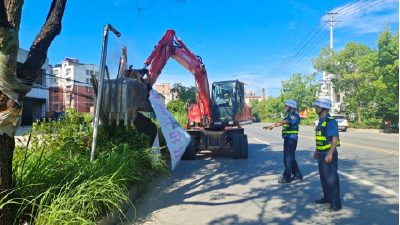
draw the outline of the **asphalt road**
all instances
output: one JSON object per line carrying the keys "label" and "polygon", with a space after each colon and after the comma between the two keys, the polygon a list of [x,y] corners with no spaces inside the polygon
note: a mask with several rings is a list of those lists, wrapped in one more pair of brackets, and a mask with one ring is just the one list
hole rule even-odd
{"label": "asphalt road", "polygon": [[172,173],[170,177],[159,176],[141,197],[135,201],[135,208],[128,209],[128,217],[122,224],[260,224],[399,224],[399,135],[361,132],[340,132],[341,145],[338,149],[339,153],[339,172],[343,210],[333,213],[324,212],[329,205],[318,205],[313,202],[323,196],[316,161],[311,157],[315,147],[314,133],[311,127],[300,127],[298,147],[296,153],[296,158],[304,177],[302,182],[287,184],[277,184],[283,173],[283,142],[279,127],[269,132],[261,129],[268,124],[257,123],[245,126],[245,132],[248,136],[249,146],[249,159],[234,160],[230,151],[214,153],[205,151],[197,155],[196,161],[182,161]]}

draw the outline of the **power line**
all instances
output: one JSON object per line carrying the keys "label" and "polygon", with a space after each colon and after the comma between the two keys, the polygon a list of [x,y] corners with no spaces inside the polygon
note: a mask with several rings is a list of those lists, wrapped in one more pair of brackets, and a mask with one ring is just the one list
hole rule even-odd
{"label": "power line", "polygon": [[[319,43],[322,40],[318,37],[321,37],[321,34],[324,38],[327,34],[323,35],[326,32],[322,31],[328,26],[326,24],[319,29],[311,38],[306,44],[303,44],[312,34],[320,24],[325,15],[314,25],[314,26],[297,46],[293,49],[291,53],[268,73],[262,77],[262,83],[263,83],[271,79],[274,75],[289,70],[285,68],[291,68],[295,65],[291,65],[289,64],[295,61],[296,63],[301,60],[304,56],[301,51],[305,51],[309,50],[307,53],[311,51],[315,46],[315,45],[310,49],[310,46],[317,42]],[[340,19],[350,16],[356,13],[371,7],[384,1],[384,0],[369,7],[364,7],[374,2],[375,0],[362,5],[358,8],[359,5],[367,1],[367,0],[360,2],[360,0],[356,0],[358,1],[353,2],[337,11],[338,12],[344,10],[344,15],[341,15]],[[337,6],[342,4],[348,1],[344,1]],[[299,57],[300,59],[296,61]],[[358,2],[358,4],[354,4]]]}
{"label": "power line", "polygon": [[57,87],[49,87],[44,85],[40,85],[34,84],[32,87],[32,88],[37,89],[48,90],[53,92],[62,93],[71,94],[83,97],[85,97],[92,100],[94,99],[94,97],[89,95],[81,94],[80,94],[76,92],[61,90]]}
{"label": "power line", "polygon": [[175,31],[175,29],[171,15],[168,7],[169,1],[168,4],[166,0],[164,0],[165,2],[165,6],[166,4],[167,11],[169,15],[170,20],[173,28]]}

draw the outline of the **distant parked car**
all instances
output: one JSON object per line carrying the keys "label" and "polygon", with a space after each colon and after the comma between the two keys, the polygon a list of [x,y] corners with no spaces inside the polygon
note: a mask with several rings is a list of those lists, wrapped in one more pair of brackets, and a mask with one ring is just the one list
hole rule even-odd
{"label": "distant parked car", "polygon": [[[348,122],[344,115],[340,114],[331,114],[332,117],[334,117],[338,124],[338,129],[344,132],[346,132],[348,128]],[[319,122],[319,118],[316,118],[316,119],[313,124],[313,128],[315,132],[317,125],[318,127]]]}
{"label": "distant parked car", "polygon": [[340,130],[344,132],[346,132],[348,128],[348,122],[344,115],[342,114],[331,114],[332,117],[334,117],[338,124],[339,131]]}
{"label": "distant parked car", "polygon": [[319,118],[316,118],[313,124],[313,130],[316,131],[316,127],[318,126],[319,122]]}

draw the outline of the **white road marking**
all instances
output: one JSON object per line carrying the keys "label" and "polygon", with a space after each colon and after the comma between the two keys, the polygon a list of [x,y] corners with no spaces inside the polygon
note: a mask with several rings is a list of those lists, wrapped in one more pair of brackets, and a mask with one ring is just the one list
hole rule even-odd
{"label": "white road marking", "polygon": [[[351,179],[351,180],[355,180],[358,181],[363,184],[368,186],[372,186],[374,188],[382,191],[388,194],[395,195],[393,196],[399,197],[399,193],[396,192],[383,187],[375,184],[366,180],[361,179],[353,175],[339,171],[338,172],[338,173]],[[317,165],[319,164],[314,164]]]}
{"label": "white road marking", "polygon": [[383,140],[387,141],[398,142],[395,140],[391,140],[378,138],[370,137],[368,137],[372,139]]}
{"label": "white road marking", "polygon": [[261,141],[255,138],[253,138],[257,141],[268,145],[271,145],[267,142]]}

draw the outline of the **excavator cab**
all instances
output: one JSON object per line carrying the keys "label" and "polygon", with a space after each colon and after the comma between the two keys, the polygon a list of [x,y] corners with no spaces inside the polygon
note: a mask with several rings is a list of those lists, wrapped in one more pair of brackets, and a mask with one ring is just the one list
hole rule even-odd
{"label": "excavator cab", "polygon": [[236,80],[231,81],[214,82],[212,86],[212,113],[213,121],[211,125],[212,127],[216,128],[220,127],[221,128],[238,126],[242,120],[244,115],[244,111],[243,109],[245,105],[244,96],[244,84]]}

